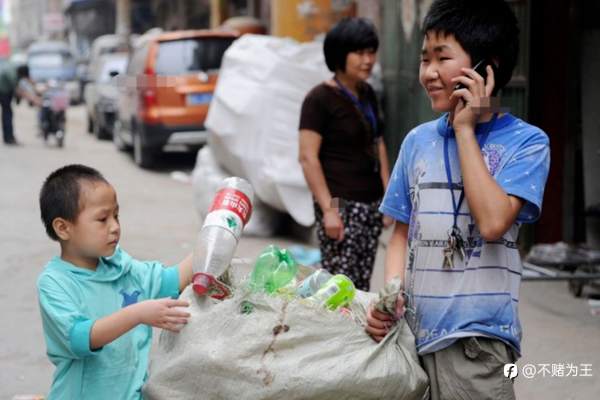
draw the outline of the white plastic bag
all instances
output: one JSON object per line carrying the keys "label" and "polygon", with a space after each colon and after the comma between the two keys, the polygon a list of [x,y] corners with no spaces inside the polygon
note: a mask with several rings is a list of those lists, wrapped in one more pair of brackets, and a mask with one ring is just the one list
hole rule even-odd
{"label": "white plastic bag", "polygon": [[[248,292],[238,285],[234,297],[223,301],[196,297],[188,287],[181,297],[190,301],[191,317],[186,327],[178,334],[163,332],[153,351],[149,379],[144,389],[144,398],[150,400],[205,399],[284,399],[289,400],[332,399],[379,399],[422,400],[428,397],[428,380],[418,362],[413,335],[405,322],[401,321],[381,343],[375,343],[353,319],[338,312],[330,312],[299,301]],[[357,319],[364,319],[367,306],[375,295],[358,291],[352,311]],[[249,309],[253,310],[248,315],[241,312]]]}
{"label": "white plastic bag", "polygon": [[305,96],[313,87],[331,76],[325,65],[322,47],[322,43],[298,43],[292,40],[261,35],[245,35],[233,43],[225,54],[219,75],[219,79],[205,124],[210,132],[209,142],[219,163],[232,173],[247,179],[254,187],[257,197],[270,206],[280,211],[289,213],[300,225],[309,226],[314,223],[313,201],[298,161],[298,132],[301,106]]}

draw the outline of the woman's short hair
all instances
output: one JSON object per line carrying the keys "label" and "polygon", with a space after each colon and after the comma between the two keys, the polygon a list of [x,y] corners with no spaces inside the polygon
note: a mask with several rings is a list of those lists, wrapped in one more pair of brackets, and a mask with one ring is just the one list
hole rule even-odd
{"label": "woman's short hair", "polygon": [[360,50],[371,49],[376,52],[380,43],[373,23],[366,19],[362,18],[348,18],[343,19],[339,22],[327,33],[324,43],[324,52],[326,64],[330,71],[334,72],[339,71],[345,71],[346,65],[346,61],[348,53]]}

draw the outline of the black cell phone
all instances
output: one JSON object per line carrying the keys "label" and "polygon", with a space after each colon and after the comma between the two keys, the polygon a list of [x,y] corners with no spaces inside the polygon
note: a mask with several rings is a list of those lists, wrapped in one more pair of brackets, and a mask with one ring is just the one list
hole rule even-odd
{"label": "black cell phone", "polygon": [[[486,67],[491,64],[492,68],[495,68],[494,63],[489,61],[490,60],[483,59],[476,63],[475,65],[472,69],[483,77],[485,83],[486,82],[487,76],[487,71]],[[462,89],[465,88],[465,85],[459,82],[455,87],[454,90]]]}

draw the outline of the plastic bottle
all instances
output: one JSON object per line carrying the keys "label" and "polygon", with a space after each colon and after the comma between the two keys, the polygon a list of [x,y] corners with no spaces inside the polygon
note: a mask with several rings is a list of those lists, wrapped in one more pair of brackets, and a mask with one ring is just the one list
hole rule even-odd
{"label": "plastic bottle", "polygon": [[305,298],[309,297],[313,295],[331,279],[334,276],[325,269],[319,269],[304,279],[297,289],[297,293],[300,297]]}
{"label": "plastic bottle", "polygon": [[261,253],[256,262],[250,277],[250,286],[253,291],[264,291],[271,294],[293,281],[298,271],[298,267],[290,252],[285,249],[281,249],[274,245],[270,245]]}
{"label": "plastic bottle", "polygon": [[215,196],[198,237],[193,256],[193,275],[192,282],[193,290],[199,295],[209,294],[215,298],[223,298],[229,295],[228,289],[217,280],[228,268],[233,257],[244,226],[248,223],[252,212],[253,190],[251,185],[246,180],[236,177],[230,177],[223,180]]}
{"label": "plastic bottle", "polygon": [[312,296],[307,299],[319,305],[327,308],[333,310],[349,305],[354,298],[356,290],[351,279],[344,275],[338,274],[329,279],[325,285]]}

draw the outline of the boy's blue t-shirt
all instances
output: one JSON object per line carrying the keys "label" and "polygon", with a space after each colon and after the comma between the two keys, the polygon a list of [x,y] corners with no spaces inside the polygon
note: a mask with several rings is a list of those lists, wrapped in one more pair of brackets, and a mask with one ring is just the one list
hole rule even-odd
{"label": "boy's blue t-shirt", "polygon": [[152,338],[152,327],[145,325],[139,325],[114,341],[97,350],[90,349],[90,331],[95,321],[118,311],[122,308],[140,301],[168,297],[177,298],[179,294],[179,274],[177,268],[165,268],[159,262],[143,262],[135,260],[118,247],[111,257],[101,258],[95,272],[75,266],[55,256],[45,267],[37,282],[40,308],[48,356],[56,368],[48,399],[142,399],[141,390],[147,376],[148,357]]}
{"label": "boy's blue t-shirt", "polygon": [[540,216],[544,189],[550,166],[549,139],[542,130],[506,113],[494,121],[477,125],[476,132],[478,138],[490,132],[482,150],[486,166],[499,185],[506,193],[523,199],[525,203],[514,225],[497,241],[487,242],[482,239],[465,199],[462,204],[457,222],[466,243],[466,259],[454,258],[454,269],[443,268],[443,249],[447,246],[448,233],[453,224],[453,207],[444,158],[444,141],[447,136],[452,185],[452,193],[457,203],[462,189],[462,181],[456,143],[453,130],[447,123],[447,115],[419,126],[410,132],[404,140],[380,209],[381,212],[409,225],[405,281],[405,287],[408,297],[406,318],[415,335],[419,354],[425,354],[445,348],[462,336],[484,336],[500,339],[510,345],[520,354],[521,326],[517,312],[522,266],[516,241],[521,223],[534,222]]}

